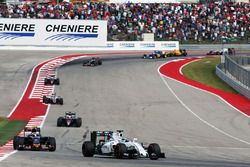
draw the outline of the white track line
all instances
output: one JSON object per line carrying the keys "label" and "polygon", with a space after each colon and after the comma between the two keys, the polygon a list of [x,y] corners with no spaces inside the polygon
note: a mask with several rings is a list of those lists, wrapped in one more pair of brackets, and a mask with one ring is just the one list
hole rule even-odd
{"label": "white track line", "polygon": [[[38,72],[36,80],[33,88],[29,97],[30,98],[35,98],[33,94],[34,92],[34,88],[36,88],[39,84],[39,80],[41,77],[41,72],[48,71],[49,67],[50,68],[51,62],[55,62],[58,64],[53,65],[53,70],[52,70],[55,75],[57,75],[57,69],[61,67],[63,65],[74,60],[82,58],[88,56],[80,55],[79,56],[68,59],[62,59],[62,56],[56,57],[57,58],[52,58],[50,62],[50,60],[46,60],[41,63],[40,63],[34,67],[31,73],[29,80],[23,93],[18,102],[7,117],[10,117],[16,109],[16,108],[19,104],[23,98],[23,97],[26,92],[32,77],[33,77],[34,71],[39,65],[47,61],[48,61],[47,63],[42,66],[41,67]],[[48,106],[45,114],[41,119],[41,116],[37,116],[40,118],[34,117],[36,118],[31,118],[28,123],[27,126],[31,126],[35,125],[40,127],[42,128],[45,122],[47,116],[49,112],[50,106],[49,104]],[[11,155],[19,151],[16,150],[14,150],[8,153],[4,153],[4,155],[0,157],[0,162],[7,158]],[[53,84],[52,91],[53,92],[55,88],[55,87]],[[23,131],[19,133],[20,136],[23,132]],[[8,144],[4,147],[9,147]],[[35,123],[35,122],[39,123],[39,125]],[[12,148],[13,143],[12,143],[11,148]],[[13,142],[14,141],[9,141],[9,142]],[[40,95],[40,91],[38,91],[39,93]]]}
{"label": "white track line", "polygon": [[[208,93],[217,97],[231,107],[235,110],[242,114],[243,115],[250,119],[250,116],[249,116],[235,107],[233,106],[225,100],[220,96],[212,92],[196,87],[185,83],[175,79],[168,77],[164,75],[166,77],[172,80],[174,80],[185,85],[201,91]],[[182,65],[180,69],[181,71],[184,67],[192,62],[194,62],[192,61],[188,63],[183,65],[183,67]],[[164,66],[166,64],[170,63],[171,61],[169,62],[164,64],[159,67],[158,72],[159,72],[160,67]],[[198,61],[199,60],[194,60],[194,61]],[[181,74],[183,73],[181,72],[180,72]]]}
{"label": "white track line", "polygon": [[[177,95],[169,85],[165,79],[166,78],[173,80],[175,80],[176,82],[176,80],[166,76],[161,73],[160,72],[160,68],[165,65],[169,63],[169,62],[162,65],[158,68],[158,72],[162,80],[166,86],[175,97],[183,106],[188,111],[198,119],[205,124],[222,134],[226,135],[228,137],[243,143],[249,145],[250,145],[250,142],[248,142],[246,141],[229,134],[229,133],[226,132],[222,130],[211,124],[205,120],[203,119],[190,109]],[[190,85],[183,83],[179,81],[177,82],[179,82],[186,85],[190,86]],[[223,101],[225,101],[224,98]],[[191,87],[193,87],[192,85]]]}

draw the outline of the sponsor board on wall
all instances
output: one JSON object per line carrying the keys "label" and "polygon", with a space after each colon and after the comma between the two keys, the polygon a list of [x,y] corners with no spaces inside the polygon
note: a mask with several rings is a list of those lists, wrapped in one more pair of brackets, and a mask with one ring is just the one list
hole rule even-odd
{"label": "sponsor board on wall", "polygon": [[19,45],[26,46],[24,45],[51,46],[106,46],[107,36],[107,21],[85,20],[57,20],[27,19],[0,19],[0,45]]}
{"label": "sponsor board on wall", "polygon": [[139,51],[148,50],[152,50],[150,51],[157,50],[174,50],[179,49],[179,42],[177,41],[154,41],[148,42],[141,41],[133,42],[129,42],[123,41],[125,42],[107,42],[107,46],[101,49],[108,50],[141,50]]}

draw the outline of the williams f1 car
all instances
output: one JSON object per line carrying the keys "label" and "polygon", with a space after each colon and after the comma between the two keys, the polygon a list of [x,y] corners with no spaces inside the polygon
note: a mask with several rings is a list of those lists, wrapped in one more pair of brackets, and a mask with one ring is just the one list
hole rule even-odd
{"label": "williams f1 car", "polygon": [[98,57],[93,57],[89,60],[84,60],[83,62],[83,66],[93,66],[102,65],[102,60]]}
{"label": "williams f1 car", "polygon": [[156,160],[160,158],[165,158],[165,154],[161,152],[160,146],[156,143],[149,144],[148,147],[144,147],[141,143],[139,143],[135,137],[132,141],[122,136],[122,130],[118,130],[117,132],[109,131],[95,131],[91,132],[91,140],[89,141],[85,141],[82,145],[82,152],[84,157],[92,157],[95,155],[107,155],[112,156],[119,159],[128,158],[134,158],[132,159],[141,158],[149,158],[152,160]]}
{"label": "williams f1 car", "polygon": [[47,96],[43,96],[43,103],[48,104],[58,104],[63,105],[63,98],[59,96],[56,96],[56,93],[52,93],[52,94]]}
{"label": "williams f1 car", "polygon": [[44,79],[44,85],[59,85],[60,83],[60,82],[59,78],[54,75],[50,75]]}
{"label": "williams f1 car", "polygon": [[80,127],[82,124],[82,119],[80,117],[76,117],[76,113],[74,112],[65,112],[65,116],[63,117],[59,117],[57,120],[57,126],[60,127],[64,126],[69,127]]}
{"label": "williams f1 car", "polygon": [[43,150],[54,151],[56,150],[56,141],[54,137],[47,137],[41,136],[40,128],[36,127],[32,128],[27,128],[27,126],[24,130],[24,135],[22,136],[14,136],[13,142],[13,146],[14,150],[28,150],[39,151]]}

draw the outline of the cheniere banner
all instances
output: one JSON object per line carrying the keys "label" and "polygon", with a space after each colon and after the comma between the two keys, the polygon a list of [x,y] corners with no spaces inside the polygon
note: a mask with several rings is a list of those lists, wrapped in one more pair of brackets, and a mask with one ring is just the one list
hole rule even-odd
{"label": "cheniere banner", "polygon": [[0,45],[16,45],[27,46],[27,45],[48,46],[106,46],[107,38],[107,21],[87,20],[56,20],[52,19],[48,20],[36,19],[0,19]]}

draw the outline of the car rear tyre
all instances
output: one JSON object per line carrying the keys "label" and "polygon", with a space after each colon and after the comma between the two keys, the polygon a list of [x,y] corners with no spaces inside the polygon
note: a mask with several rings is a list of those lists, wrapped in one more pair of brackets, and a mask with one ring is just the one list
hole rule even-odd
{"label": "car rear tyre", "polygon": [[16,149],[19,150],[23,150],[24,149],[23,145],[24,147],[24,138],[20,137],[17,138],[17,142]]}
{"label": "car rear tyre", "polygon": [[49,79],[45,78],[44,83],[44,85],[47,85],[48,84],[48,80]]}
{"label": "car rear tyre", "polygon": [[114,153],[116,158],[121,159],[124,157],[124,153],[128,152],[127,151],[127,148],[125,144],[121,143],[118,143],[115,148]]}
{"label": "car rear tyre", "polygon": [[60,127],[63,125],[63,117],[59,117],[57,120],[57,126]]}
{"label": "car rear tyre", "polygon": [[13,141],[13,149],[16,150],[17,149],[18,141],[19,136],[14,136]]}
{"label": "car rear tyre", "polygon": [[82,118],[77,118],[76,123],[76,127],[81,127],[82,123]]}
{"label": "car rear tyre", "polygon": [[43,96],[43,103],[47,104],[47,100],[46,96]]}
{"label": "car rear tyre", "polygon": [[55,80],[55,84],[58,85],[60,85],[60,82],[59,78]]}
{"label": "car rear tyre", "polygon": [[102,65],[102,60],[99,59],[98,61],[98,65]]}
{"label": "car rear tyre", "polygon": [[61,105],[63,105],[63,99],[61,98],[62,99],[58,99],[57,103]]}
{"label": "car rear tyre", "polygon": [[49,140],[49,151],[51,151],[51,152],[56,150],[56,141],[54,137],[50,137]]}
{"label": "car rear tyre", "polygon": [[90,141],[85,141],[82,146],[82,153],[84,157],[93,157],[95,150],[94,145],[95,144]]}

